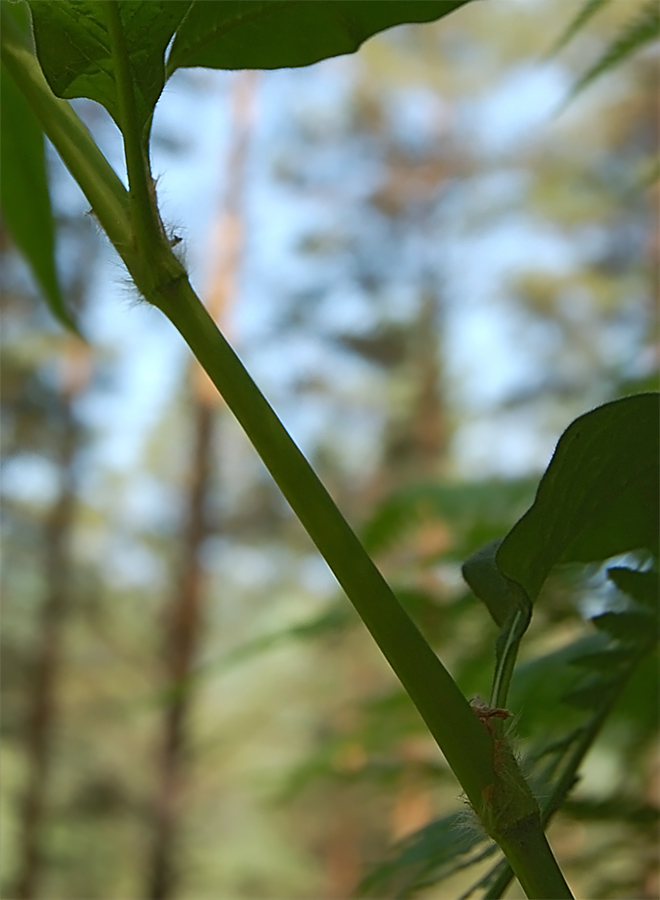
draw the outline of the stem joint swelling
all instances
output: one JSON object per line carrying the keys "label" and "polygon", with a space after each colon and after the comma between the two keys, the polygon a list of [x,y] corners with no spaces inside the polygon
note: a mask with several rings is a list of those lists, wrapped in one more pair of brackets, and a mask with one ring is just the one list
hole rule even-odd
{"label": "stem joint swelling", "polygon": [[188,283],[188,277],[187,273],[181,264],[168,247],[168,254],[171,262],[174,263],[170,266],[171,272],[167,278],[160,282],[157,286],[153,298],[149,298],[150,302],[167,315],[172,306],[176,303],[183,286]]}
{"label": "stem joint swelling", "polygon": [[137,288],[147,302],[161,311],[169,318],[180,297],[182,289],[188,284],[188,274],[171,250],[166,240],[158,249],[159,264],[154,267],[153,258],[144,262],[144,254],[139,251],[132,253],[133,259],[130,263],[125,260]]}
{"label": "stem joint swelling", "polygon": [[483,723],[493,738],[493,764],[496,780],[482,792],[482,801],[481,820],[488,834],[499,842],[504,837],[514,838],[520,831],[522,822],[531,825],[537,820],[540,828],[540,813],[538,805],[521,771],[507,736],[501,733],[501,722],[489,728],[488,723]]}
{"label": "stem joint swelling", "polygon": [[482,792],[479,817],[486,832],[501,848],[528,898],[548,899],[573,898],[553,855],[545,835],[539,807],[521,771],[507,736],[501,732],[502,722],[491,723],[483,721],[493,740],[493,766],[496,777],[495,781]]}

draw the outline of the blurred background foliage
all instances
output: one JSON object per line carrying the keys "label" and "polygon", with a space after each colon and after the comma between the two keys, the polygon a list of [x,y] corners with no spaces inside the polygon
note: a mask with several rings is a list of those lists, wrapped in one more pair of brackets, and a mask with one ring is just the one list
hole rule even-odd
{"label": "blurred background foliage", "polygon": [[[657,46],[653,44],[592,84],[586,76],[646,5],[612,0],[587,5],[595,15],[553,56],[547,57],[576,14],[573,1],[515,0],[467,6],[436,26],[397,29],[369,42],[358,55],[300,70],[259,75],[182,73],[161,102],[154,129],[166,216],[179,191],[198,195],[195,225],[180,221],[194,271],[219,321],[466,695],[488,695],[496,628],[460,578],[460,563],[483,544],[505,534],[527,507],[561,430],[579,413],[609,399],[657,384],[657,182]],[[57,160],[51,159],[61,275],[93,346],[88,346],[53,325],[4,229],[0,233],[2,296],[3,781],[2,896],[64,898],[344,898],[360,887],[370,896],[458,897],[493,864],[490,856],[436,884],[456,863],[488,851],[461,805],[455,781],[417,715],[224,408],[154,314],[107,289],[122,278]],[[657,659],[645,644],[643,662],[633,671],[549,835],[577,897],[657,897]],[[624,636],[585,620],[630,604],[631,588],[594,569],[558,571],[546,586],[526,640],[511,703],[523,752],[555,754],[605,696],[571,660],[577,653],[609,653],[625,666],[638,632]],[[88,103],[77,106],[112,159],[119,153],[110,123]]]}

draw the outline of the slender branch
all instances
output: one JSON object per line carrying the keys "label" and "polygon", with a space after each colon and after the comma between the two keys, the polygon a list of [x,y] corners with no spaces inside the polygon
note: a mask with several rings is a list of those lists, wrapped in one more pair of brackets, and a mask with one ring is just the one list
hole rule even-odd
{"label": "slender branch", "polygon": [[23,94],[40,122],[46,136],[50,139],[88,200],[99,222],[122,257],[130,251],[131,235],[128,193],[87,130],[68,102],[55,96],[45,78],[37,60],[7,9],[1,3],[0,8],[1,21],[2,64]]}
{"label": "slender branch", "polygon": [[[625,686],[641,661],[643,655],[633,661],[624,677],[621,678],[616,691],[612,693],[595,713],[587,724],[579,732],[570,749],[559,763],[562,772],[554,785],[550,794],[541,805],[541,818],[544,829],[548,825],[553,815],[557,812],[575,784],[576,776],[580,766],[621,695]],[[485,876],[484,880],[494,877],[497,869],[501,870],[484,895],[483,900],[498,900],[507,888],[513,876],[509,859],[499,863]],[[648,642],[650,648],[656,640],[653,634]]]}
{"label": "slender branch", "polygon": [[123,136],[125,156],[129,183],[131,214],[134,229],[135,249],[142,255],[149,255],[162,245],[165,235],[158,211],[148,157],[148,150],[141,139],[143,123],[139,121],[132,74],[118,0],[107,0],[104,4],[116,86],[121,130]]}
{"label": "slender branch", "polygon": [[411,697],[445,755],[475,809],[479,811],[483,802],[482,794],[495,779],[492,758],[492,741],[449,674],[411,620],[339,511],[330,496],[192,290],[185,276],[171,284],[160,302],[161,308],[180,332],[240,423],[305,529],[313,540]]}
{"label": "slender branch", "polygon": [[183,276],[164,287],[159,305],[185,339],[239,421],[302,524],[319,549],[428,726],[487,831],[499,843],[528,897],[540,900],[569,900],[573,897],[549,846],[535,801],[507,745],[481,724],[443,665],[430,648],[393,593],[324,488],[236,356]]}
{"label": "slender branch", "polygon": [[539,820],[534,822],[520,821],[517,831],[508,838],[497,840],[506,856],[507,860],[529,900],[571,900],[573,896],[554,858],[541,824]]}
{"label": "slender branch", "polygon": [[525,604],[521,604],[515,611],[497,641],[497,657],[491,692],[490,703],[491,707],[505,707],[511,682],[515,668],[520,645],[531,620],[531,604],[528,599]]}
{"label": "slender branch", "polygon": [[[302,524],[325,559],[419,711],[487,831],[500,843],[529,896],[546,900],[571,897],[543,833],[538,810],[512,754],[503,770],[495,755],[499,742],[477,717],[460,690],[401,605],[321,483],[193,291],[184,268],[171,251],[161,225],[150,187],[149,165],[140,144],[140,134],[118,7],[115,0],[108,4],[108,24],[115,54],[130,183],[130,203],[118,179],[69,105],[53,96],[34,58],[25,45],[3,35],[3,48],[9,45],[12,55],[8,68],[42,122],[44,129],[83,190],[145,299],[163,311],[183,337],[232,410]],[[89,158],[74,142],[79,137]],[[23,77],[20,66],[27,66],[28,75]]]}

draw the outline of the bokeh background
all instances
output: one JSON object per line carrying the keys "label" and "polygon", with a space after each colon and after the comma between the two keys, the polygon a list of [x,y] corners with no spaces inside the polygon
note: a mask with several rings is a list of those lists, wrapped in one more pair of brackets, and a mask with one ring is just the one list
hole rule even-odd
{"label": "bokeh background", "polygon": [[[525,509],[561,431],[581,412],[617,396],[654,386],[657,361],[658,186],[648,178],[657,149],[658,49],[652,47],[568,100],[572,87],[640,6],[635,0],[612,0],[558,55],[547,55],[577,9],[574,0],[500,0],[469,5],[434,25],[396,28],[369,41],[359,53],[301,69],[261,73],[188,70],[170,80],[155,115],[153,161],[164,218],[180,241],[195,284],[256,380],[467,695],[488,694],[495,627],[461,581],[460,562],[487,540],[504,535]],[[50,153],[60,272],[90,345],[64,333],[51,319],[5,230],[0,231],[2,293],[3,896],[75,900],[162,898],[345,898],[392,843],[461,804],[456,783],[406,697],[237,426],[165,319],[138,298],[56,154]],[[657,897],[658,772],[653,671],[649,667],[590,755],[572,804],[552,825],[551,840],[579,897]],[[598,598],[560,578],[539,607],[522,657],[559,647],[581,631]],[[119,133],[101,108],[81,100],[74,105],[123,178]],[[475,877],[459,875],[451,884],[427,888],[425,898],[457,897]]]}

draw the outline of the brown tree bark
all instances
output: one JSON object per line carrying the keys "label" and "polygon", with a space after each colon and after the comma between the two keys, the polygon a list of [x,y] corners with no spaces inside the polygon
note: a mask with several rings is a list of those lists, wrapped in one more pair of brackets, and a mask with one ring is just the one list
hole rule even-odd
{"label": "brown tree bark", "polygon": [[412,461],[417,478],[435,478],[442,472],[447,449],[447,438],[446,405],[443,393],[442,367],[440,353],[440,330],[438,320],[441,301],[436,298],[431,290],[427,289],[423,293],[416,334],[418,369],[418,386],[411,424],[414,452]]}
{"label": "brown tree bark", "polygon": [[152,854],[150,864],[148,895],[156,900],[171,897],[175,889],[176,869],[174,860],[178,827],[181,814],[186,763],[187,721],[191,697],[189,680],[196,653],[202,615],[203,575],[200,559],[201,546],[209,532],[209,523],[204,504],[212,481],[211,450],[215,410],[197,398],[193,412],[195,441],[188,498],[188,518],[183,536],[183,565],[178,588],[171,602],[166,638],[166,665],[169,696],[163,718],[161,747],[158,762],[158,784],[154,807]]}
{"label": "brown tree bark", "polygon": [[59,494],[48,515],[45,523],[43,564],[45,592],[37,626],[37,637],[29,689],[29,703],[25,728],[25,749],[28,770],[27,781],[20,812],[19,868],[15,890],[16,900],[31,900],[39,895],[44,867],[44,850],[53,745],[58,718],[57,693],[63,655],[63,636],[70,596],[71,576],[70,542],[77,506],[75,463],[79,437],[79,428],[70,400],[87,382],[89,375],[89,349],[76,339],[72,338],[63,357],[63,368],[60,373],[62,393],[60,416],[62,428],[58,451],[58,465],[60,480]]}
{"label": "brown tree bark", "polygon": [[[186,522],[182,536],[181,568],[176,590],[170,601],[166,635],[165,664],[168,699],[162,725],[154,806],[152,843],[147,876],[147,896],[153,900],[169,900],[176,894],[178,878],[177,855],[190,761],[188,724],[192,695],[190,678],[196,658],[203,619],[204,577],[200,556],[204,541],[215,528],[209,518],[206,501],[214,480],[214,437],[220,400],[217,391],[203,371],[195,364],[193,371],[193,396],[192,423],[194,446],[190,469]],[[233,100],[233,137],[228,168],[228,190],[213,236],[211,253],[218,262],[211,275],[206,305],[216,321],[226,321],[229,306],[234,299],[243,243],[243,184],[254,90],[254,73],[247,73],[236,78]]]}

